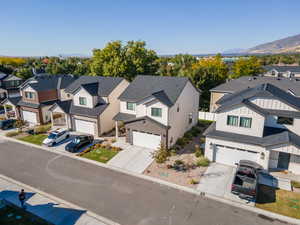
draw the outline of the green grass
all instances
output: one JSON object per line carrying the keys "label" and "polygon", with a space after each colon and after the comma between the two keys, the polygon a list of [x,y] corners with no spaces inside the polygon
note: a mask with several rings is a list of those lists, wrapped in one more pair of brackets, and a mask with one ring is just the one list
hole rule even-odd
{"label": "green grass", "polygon": [[18,139],[23,141],[38,145],[42,145],[43,140],[47,138],[47,135],[42,134],[38,134],[36,135],[31,135],[19,138]]}
{"label": "green grass", "polygon": [[27,212],[20,208],[13,206],[7,205],[0,209],[0,224],[7,225],[49,225],[51,224],[35,216],[28,212]]}
{"label": "green grass", "polygon": [[295,181],[291,181],[291,183],[292,187],[296,188],[300,188],[300,182]]}
{"label": "green grass", "polygon": [[106,163],[117,154],[118,154],[118,151],[110,150],[103,148],[98,148],[82,155],[82,157],[97,161],[99,162]]}
{"label": "green grass", "polygon": [[291,217],[298,219],[300,219],[300,194],[298,193],[293,192],[284,190],[276,189],[262,185],[260,185],[259,188],[257,199],[256,207],[276,213]]}

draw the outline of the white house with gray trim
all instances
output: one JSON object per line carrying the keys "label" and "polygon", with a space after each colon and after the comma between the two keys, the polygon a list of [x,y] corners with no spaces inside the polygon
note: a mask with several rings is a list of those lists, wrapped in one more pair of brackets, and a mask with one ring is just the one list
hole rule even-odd
{"label": "white house with gray trim", "polygon": [[274,65],[276,66],[270,65],[266,66],[264,66],[264,70],[266,71],[264,74],[264,76],[279,77],[285,77],[289,78],[296,77],[300,77],[300,66],[280,66]]}
{"label": "white house with gray trim", "polygon": [[265,83],[236,92],[232,94],[226,94],[216,102],[217,108],[214,113],[217,113],[217,119],[204,133],[206,137],[205,150],[205,156],[212,161],[229,165],[234,165],[243,159],[255,161],[260,164],[266,169],[272,169],[287,170],[296,174],[300,174],[300,99],[292,94],[269,83]]}
{"label": "white house with gray trim", "polygon": [[52,106],[50,110],[51,112],[52,122],[54,126],[62,126],[81,133],[91,134],[98,137],[114,128],[115,123],[112,118],[120,111],[120,101],[117,99],[129,84],[125,79],[118,77],[85,76],[81,76],[64,90],[65,91],[64,95],[69,95],[71,99],[58,102]]}
{"label": "white house with gray trim", "polygon": [[161,143],[166,147],[170,147],[176,143],[177,139],[183,136],[185,132],[195,125],[198,120],[198,110],[200,93],[198,89],[194,87],[188,78],[182,77],[145,76],[138,75],[119,97],[120,103],[120,111],[113,119],[118,123],[122,122],[125,124],[126,136],[126,140],[129,144],[145,147],[151,149],[157,149]]}

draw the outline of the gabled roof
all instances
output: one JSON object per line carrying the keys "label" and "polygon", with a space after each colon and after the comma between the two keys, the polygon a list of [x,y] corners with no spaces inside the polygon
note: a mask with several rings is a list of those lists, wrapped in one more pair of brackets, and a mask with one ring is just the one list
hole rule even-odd
{"label": "gabled roof", "polygon": [[189,80],[188,78],[184,77],[178,77],[156,76],[152,76],[138,75],[120,96],[119,99],[123,101],[135,102],[139,102],[148,97],[152,96],[168,106],[172,106],[174,104]]}
{"label": "gabled roof", "polygon": [[288,78],[284,77],[276,78],[278,77],[274,77],[254,76],[256,77],[248,76],[244,76],[237,79],[231,80],[216,87],[210,90],[212,92],[231,93],[235,93],[243,90],[248,88],[252,88],[262,84],[267,83],[271,84],[276,87],[281,89],[284,91],[289,92],[289,91],[300,97],[300,79],[298,78]]}
{"label": "gabled roof", "polygon": [[70,114],[83,116],[92,117],[96,117],[100,115],[107,108],[109,104],[99,104],[95,106],[92,108],[83,107],[74,105],[75,104],[71,103],[70,110]]}
{"label": "gabled roof", "polygon": [[73,82],[77,79],[77,77],[72,75],[52,75],[44,74],[42,75],[37,75],[31,78],[24,82],[21,86],[21,88],[28,86],[37,91],[55,90],[64,89]]}
{"label": "gabled roof", "polygon": [[244,90],[237,92],[233,94],[228,94],[224,96],[215,103],[222,105],[215,111],[217,112],[221,112],[235,105],[241,104],[245,104],[250,107],[251,107],[256,110],[263,112],[268,113],[268,110],[264,109],[261,109],[260,107],[253,104],[249,101],[250,98],[257,97],[270,97],[275,98],[299,110],[300,110],[300,98],[298,98],[290,94],[271,84],[267,83],[265,83],[252,88],[248,88]]}
{"label": "gabled roof", "polygon": [[269,127],[265,127],[264,129],[264,133],[263,137],[259,137],[240,134],[216,130],[216,124],[215,122],[212,124],[205,130],[204,135],[207,137],[216,138],[229,141],[238,142],[266,147],[282,144],[291,144],[300,148],[300,136],[297,135],[288,130],[277,128]]}
{"label": "gabled roof", "polygon": [[0,72],[0,80],[1,80],[5,79],[8,75],[4,73]]}
{"label": "gabled roof", "polygon": [[122,113],[120,112],[112,118],[114,119],[112,120],[119,121],[126,121],[136,118],[136,115],[126,113]]}
{"label": "gabled roof", "polygon": [[109,95],[124,79],[125,78],[117,77],[112,77],[92,76],[80,76],[79,78],[67,87],[65,91],[69,93],[73,93],[82,87],[83,88],[88,91],[91,95],[95,96],[96,95],[104,97],[109,96]]}
{"label": "gabled roof", "polygon": [[51,111],[56,107],[58,106],[59,107],[67,114],[69,114],[72,101],[73,100],[67,100],[65,101],[57,101],[50,109],[49,107],[49,111]]}
{"label": "gabled roof", "polygon": [[9,75],[4,78],[4,81],[15,80],[23,80],[23,79],[16,76],[12,74]]}
{"label": "gabled roof", "polygon": [[22,97],[20,96],[18,97],[9,97],[5,99],[1,102],[1,104],[5,104],[5,102],[9,101],[10,102],[14,105],[16,106],[18,104]]}
{"label": "gabled roof", "polygon": [[170,126],[164,125],[164,124],[151,118],[147,116],[141,116],[143,117],[138,117],[124,121],[125,124],[132,123],[137,122],[135,121],[147,120],[158,125],[159,126],[165,129],[169,129],[172,127]]}
{"label": "gabled roof", "polygon": [[295,73],[300,73],[300,66],[277,66],[267,65],[269,66],[264,66],[264,68],[266,71],[270,71],[274,69],[275,70],[281,73],[287,72],[289,71]]}

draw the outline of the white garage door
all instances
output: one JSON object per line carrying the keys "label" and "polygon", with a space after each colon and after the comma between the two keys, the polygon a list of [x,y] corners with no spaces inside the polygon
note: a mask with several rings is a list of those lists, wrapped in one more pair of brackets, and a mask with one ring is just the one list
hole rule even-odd
{"label": "white garage door", "polygon": [[23,119],[23,120],[33,124],[37,124],[37,113],[28,111],[22,111]]}
{"label": "white garage door", "polygon": [[76,119],[75,120],[75,125],[76,131],[89,134],[94,135],[95,135],[95,125],[97,125],[93,122],[87,121]]}
{"label": "white garage door", "polygon": [[246,150],[229,148],[225,146],[219,146],[217,145],[215,149],[215,160],[216,162],[228,165],[235,165],[235,163],[239,163],[240,160],[250,160],[256,162],[257,162],[259,154],[255,152]]}
{"label": "white garage door", "polygon": [[161,141],[161,136],[159,135],[152,134],[135,131],[133,131],[133,145],[139,146],[152,149],[158,149],[160,145]]}

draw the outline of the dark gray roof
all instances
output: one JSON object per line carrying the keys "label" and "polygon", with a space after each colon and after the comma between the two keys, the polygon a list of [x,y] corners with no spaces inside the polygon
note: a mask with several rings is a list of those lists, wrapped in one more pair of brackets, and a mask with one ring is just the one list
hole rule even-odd
{"label": "dark gray roof", "polygon": [[267,65],[269,66],[264,66],[264,69],[267,71],[273,70],[274,69],[279,72],[282,73],[289,71],[295,73],[300,73],[300,66],[277,66]]}
{"label": "dark gray roof", "polygon": [[102,96],[104,97],[109,95],[124,79],[125,78],[117,77],[112,77],[92,76],[80,76],[76,81],[71,84],[66,88],[66,92],[70,93],[74,93],[76,91],[81,87],[85,88],[88,92],[94,95]]}
{"label": "dark gray roof", "polygon": [[92,117],[96,117],[100,115],[108,106],[110,104],[99,104],[92,108],[83,107],[79,106],[75,106],[72,102],[70,108],[70,114],[83,116]]}
{"label": "dark gray roof", "polygon": [[0,71],[0,80],[5,79],[8,75],[4,73],[1,73]]}
{"label": "dark gray roof", "polygon": [[77,77],[72,75],[50,75],[45,74],[41,75],[35,76],[29,79],[25,82],[23,83],[22,87],[29,86],[35,90],[38,91],[43,91],[57,89],[64,89],[74,81],[78,78]]}
{"label": "dark gray roof", "polygon": [[300,136],[297,135],[287,130],[269,127],[265,127],[264,133],[264,137],[258,137],[240,134],[228,132],[220,131],[216,130],[216,126],[215,122],[212,124],[205,130],[204,135],[207,137],[216,138],[229,141],[238,142],[266,147],[274,145],[285,144],[292,144],[298,147],[300,147]]}
{"label": "dark gray roof", "polygon": [[147,116],[142,116],[144,117],[137,117],[123,122],[126,124],[136,122],[136,121],[147,120],[160,126],[161,127],[162,127],[166,129],[170,129],[171,127],[172,126],[167,126]]}
{"label": "dark gray roof", "polygon": [[23,79],[16,76],[12,74],[9,75],[4,78],[4,81],[13,80],[23,80]]}
{"label": "dark gray roof", "polygon": [[37,108],[45,106],[50,106],[58,102],[60,100],[53,100],[45,102],[44,102],[37,104],[38,103],[25,102],[21,100],[20,100],[17,105],[22,106],[33,108],[37,109]]}
{"label": "dark gray roof", "polygon": [[257,110],[264,111],[268,114],[269,110],[261,109],[250,102],[248,100],[253,97],[270,97],[275,98],[299,110],[300,110],[300,98],[294,96],[269,83],[265,83],[252,88],[247,88],[244,90],[237,92],[233,94],[228,94],[224,96],[215,103],[220,104],[220,107],[215,111],[217,112],[221,112],[235,105],[241,104],[245,104],[252,108]]}
{"label": "dark gray roof", "polygon": [[69,114],[72,101],[73,100],[68,100],[64,101],[57,101],[49,110],[51,111],[57,106],[61,108],[66,114]]}
{"label": "dark gray roof", "polygon": [[115,116],[114,116],[113,120],[118,121],[125,121],[130,120],[136,118],[136,116],[131,114],[123,113],[119,113]]}
{"label": "dark gray roof", "polygon": [[5,104],[6,101],[8,101],[12,103],[12,104],[16,106],[18,104],[22,97],[20,96],[18,97],[9,97],[4,100],[3,100],[1,104]]}
{"label": "dark gray roof", "polygon": [[210,90],[212,92],[233,93],[249,88],[252,88],[256,86],[261,84],[268,83],[273,85],[287,92],[290,91],[296,95],[296,96],[300,96],[300,79],[298,78],[291,78],[279,77],[281,78],[273,77],[269,77],[257,76],[255,77],[245,76],[237,79],[231,80],[216,87]]}
{"label": "dark gray roof", "polygon": [[174,104],[189,80],[188,78],[184,77],[178,77],[156,76],[150,76],[138,75],[132,82],[121,95],[119,98],[120,100],[132,102],[138,102],[148,97],[152,96],[168,106],[170,106]]}

